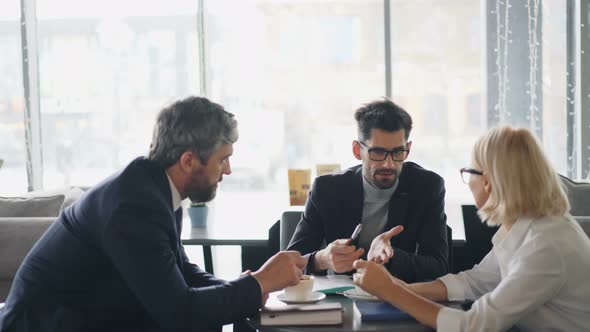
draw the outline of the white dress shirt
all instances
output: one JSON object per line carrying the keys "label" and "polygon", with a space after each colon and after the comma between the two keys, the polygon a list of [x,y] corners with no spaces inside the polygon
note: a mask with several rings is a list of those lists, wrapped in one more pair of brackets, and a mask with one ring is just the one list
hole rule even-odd
{"label": "white dress shirt", "polygon": [[446,307],[441,310],[437,317],[437,331],[504,331],[515,325],[522,331],[590,331],[590,240],[575,220],[568,216],[555,216],[535,219],[519,218],[509,231],[503,225],[492,238],[493,248],[480,263],[470,270],[454,275],[450,274],[440,278],[447,288],[448,300],[453,301],[476,300],[468,312]]}
{"label": "white dress shirt", "polygon": [[182,200],[178,190],[168,174],[166,173],[169,182],[171,193],[172,198],[173,210],[176,212],[181,206]]}

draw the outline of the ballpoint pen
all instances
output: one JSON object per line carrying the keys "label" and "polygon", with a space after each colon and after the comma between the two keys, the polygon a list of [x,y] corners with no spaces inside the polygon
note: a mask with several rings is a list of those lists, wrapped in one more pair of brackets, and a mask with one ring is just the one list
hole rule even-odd
{"label": "ballpoint pen", "polygon": [[358,246],[358,244],[360,233],[362,229],[362,223],[359,223],[356,227],[351,236],[351,245]]}

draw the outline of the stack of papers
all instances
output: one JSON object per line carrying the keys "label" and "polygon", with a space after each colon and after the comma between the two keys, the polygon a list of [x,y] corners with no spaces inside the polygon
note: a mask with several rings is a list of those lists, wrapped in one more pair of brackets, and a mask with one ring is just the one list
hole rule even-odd
{"label": "stack of papers", "polygon": [[340,303],[324,303],[322,304],[300,305],[291,305],[267,306],[262,309],[260,317],[260,324],[264,326],[295,325],[337,325],[342,324],[342,307]]}

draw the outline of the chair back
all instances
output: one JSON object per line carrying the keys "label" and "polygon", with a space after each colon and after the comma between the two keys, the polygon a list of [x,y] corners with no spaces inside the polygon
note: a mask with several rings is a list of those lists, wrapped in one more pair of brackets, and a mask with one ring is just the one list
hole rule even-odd
{"label": "chair back", "polygon": [[302,217],[302,211],[285,211],[282,215],[280,221],[280,250],[285,250],[288,246],[295,231],[297,226],[300,221]]}
{"label": "chair back", "polygon": [[590,238],[590,216],[574,216],[574,219],[579,223],[581,227],[589,238]]}
{"label": "chair back", "polygon": [[268,253],[268,258],[269,258],[278,252],[279,252],[280,248],[280,220],[277,220],[271,227],[269,230],[268,235],[268,247],[267,245]]}
{"label": "chair back", "polygon": [[562,185],[568,197],[569,202],[571,207],[570,212],[571,216],[590,216],[590,183],[576,182],[562,175],[559,175],[562,181]]}
{"label": "chair back", "polygon": [[452,229],[451,227],[447,225],[446,228],[447,234],[448,254],[448,269],[449,273],[453,272],[454,270],[454,260],[452,234]]}
{"label": "chair back", "polygon": [[469,268],[478,263],[490,252],[493,246],[491,240],[493,236],[500,226],[489,226],[481,220],[477,214],[477,208],[473,205],[462,205],[462,210],[465,233],[465,238],[466,242],[465,246],[467,255],[466,262]]}

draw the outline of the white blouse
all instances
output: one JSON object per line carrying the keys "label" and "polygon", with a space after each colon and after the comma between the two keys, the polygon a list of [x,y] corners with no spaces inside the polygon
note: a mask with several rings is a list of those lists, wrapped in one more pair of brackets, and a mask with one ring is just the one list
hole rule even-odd
{"label": "white blouse", "polygon": [[519,218],[508,232],[503,225],[492,238],[493,248],[480,263],[472,269],[455,275],[449,274],[440,278],[447,288],[448,300],[453,301],[476,300],[468,312],[446,307],[439,312],[437,319],[437,331],[504,331],[515,325],[522,331],[590,331],[590,240],[575,220],[568,216],[535,218]]}

